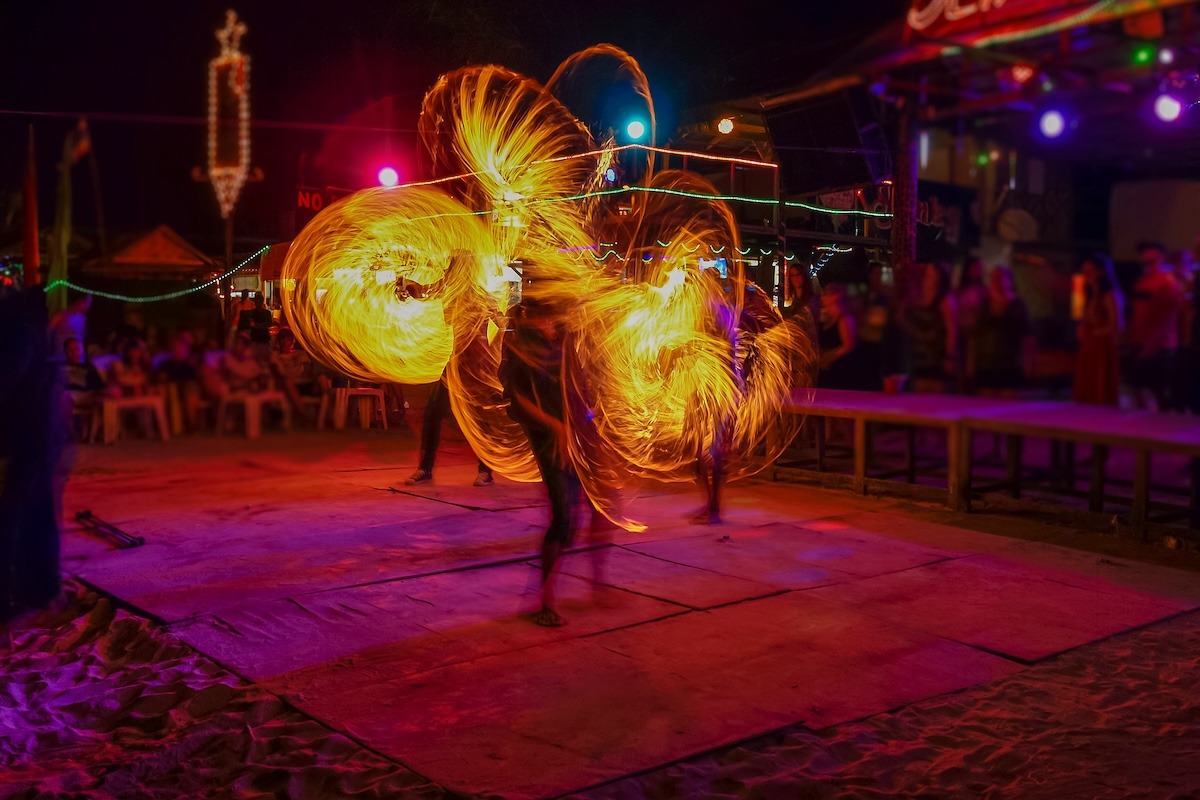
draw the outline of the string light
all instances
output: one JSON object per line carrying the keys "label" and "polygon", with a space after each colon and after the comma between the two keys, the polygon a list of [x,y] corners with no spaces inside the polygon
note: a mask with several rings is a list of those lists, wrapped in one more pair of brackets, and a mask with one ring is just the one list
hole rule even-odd
{"label": "string light", "polygon": [[[221,47],[221,53],[209,62],[208,85],[208,124],[207,157],[208,176],[216,194],[222,218],[227,219],[232,213],[248,176],[250,159],[250,113],[249,98],[250,60],[248,56],[240,52],[240,39],[248,30],[245,24],[237,20],[236,11],[227,11],[225,27],[217,31],[216,35]],[[231,99],[237,104],[237,150],[231,163],[228,153],[218,152],[219,129],[223,120],[219,118],[220,102],[223,93],[219,77],[223,73],[226,77],[227,99]]]}
{"label": "string light", "polygon": [[48,293],[59,287],[65,287],[78,292],[111,300],[135,303],[148,303],[176,299],[204,290],[217,284],[242,269],[253,260],[267,253],[271,249],[269,245],[261,248],[239,264],[223,274],[187,289],[156,295],[139,297],[112,293],[80,286],[69,281],[60,279],[53,281],[46,285],[44,291]]}

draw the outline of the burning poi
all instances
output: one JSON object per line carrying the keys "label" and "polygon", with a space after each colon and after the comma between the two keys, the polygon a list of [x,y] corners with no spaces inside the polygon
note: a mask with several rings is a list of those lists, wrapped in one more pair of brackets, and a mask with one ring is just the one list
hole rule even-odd
{"label": "burning poi", "polygon": [[607,211],[604,175],[622,150],[609,138],[600,144],[566,104],[586,104],[596,74],[626,83],[645,104],[653,142],[654,112],[646,78],[634,58],[612,45],[598,45],[568,58],[546,85],[499,66],[466,67],[441,77],[424,99],[418,130],[434,179],[395,187],[365,189],[324,209],[293,242],[283,269],[283,302],[298,339],[315,357],[355,378],[376,382],[432,382],[444,373],[455,414],[472,449],[497,472],[517,481],[536,481],[540,477],[526,436],[509,415],[498,373],[509,307],[517,294],[505,276],[521,272],[523,295],[558,311],[564,344],[561,373],[566,451],[589,499],[609,520],[629,530],[643,529],[619,501],[638,481],[691,481],[697,460],[719,451],[728,458],[727,478],[750,475],[772,461],[797,432],[798,420],[780,412],[794,385],[812,371],[812,347],[799,325],[783,321],[762,292],[734,269],[725,281],[701,269],[697,254],[740,246],[735,218],[710,182],[695,173],[655,169],[652,147],[628,196],[619,272],[594,258]]}

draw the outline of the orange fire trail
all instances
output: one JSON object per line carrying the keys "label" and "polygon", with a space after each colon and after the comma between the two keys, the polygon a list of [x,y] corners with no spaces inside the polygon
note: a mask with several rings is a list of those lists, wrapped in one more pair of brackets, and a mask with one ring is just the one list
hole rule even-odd
{"label": "orange fire trail", "polygon": [[[804,385],[813,367],[812,346],[798,326],[784,324],[766,296],[733,269],[726,281],[700,266],[699,255],[739,247],[737,222],[726,203],[663,193],[636,194],[626,199],[632,214],[613,218],[601,197],[579,198],[600,186],[602,173],[625,148],[597,144],[569,108],[578,110],[589,74],[627,82],[644,102],[652,131],[655,112],[644,73],[628,53],[600,44],[569,58],[545,86],[498,66],[469,67],[442,77],[425,97],[418,132],[432,164],[433,180],[406,187],[365,190],[322,211],[294,242],[284,267],[284,303],[302,344],[323,361],[354,377],[367,381],[429,382],[445,374],[455,415],[475,452],[498,472],[516,480],[535,481],[540,477],[521,428],[509,418],[498,373],[509,305],[521,292],[558,310],[564,333],[563,381],[567,453],[590,499],[609,519],[633,531],[642,527],[623,511],[628,492],[638,480],[691,480],[697,460],[720,438],[732,455],[731,474],[749,474],[770,461],[794,436],[796,423],[779,413],[794,384]],[[716,188],[697,174],[675,171],[653,172],[653,147],[648,147],[642,186],[712,196]],[[623,241],[624,273],[606,271],[579,242]]]}

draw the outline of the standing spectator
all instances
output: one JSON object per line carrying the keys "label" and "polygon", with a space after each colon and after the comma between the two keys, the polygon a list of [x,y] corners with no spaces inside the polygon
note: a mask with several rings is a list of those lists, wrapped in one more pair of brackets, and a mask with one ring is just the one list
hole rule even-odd
{"label": "standing spectator", "polygon": [[953,297],[949,292],[949,278],[947,273],[937,265],[928,262],[921,265],[916,302],[910,304],[903,314],[903,324],[908,335],[913,388],[915,392],[928,393],[945,392],[957,372],[957,308]]}
{"label": "standing spectator", "polygon": [[818,337],[820,371],[817,385],[822,388],[849,389],[865,388],[866,376],[862,375],[861,364],[856,356],[858,344],[855,319],[847,309],[844,286],[830,284],[821,295],[821,316]]}
{"label": "standing spectator", "polygon": [[1094,253],[1081,264],[1085,282],[1085,304],[1083,316],[1078,327],[1079,351],[1076,358],[1073,398],[1076,402],[1114,406],[1119,405],[1119,366],[1118,343],[1124,324],[1124,302],[1117,281],[1112,261],[1104,253]]}
{"label": "standing spectator", "polygon": [[1170,384],[1171,411],[1186,412],[1196,403],[1193,397],[1193,370],[1198,361],[1196,350],[1198,344],[1192,335],[1194,324],[1195,266],[1190,251],[1182,250],[1171,253],[1169,260],[1170,271],[1178,283],[1181,293],[1180,309],[1178,317],[1178,351],[1171,371]]}
{"label": "standing spectator", "polygon": [[889,361],[884,355],[889,343],[892,325],[891,298],[884,283],[884,265],[875,261],[869,266],[867,278],[868,287],[857,329],[859,362],[863,373],[863,387],[870,390],[879,390],[883,388],[883,377]]}
{"label": "standing spectator", "polygon": [[1025,304],[1016,294],[1012,272],[1007,266],[996,265],[989,275],[987,298],[975,326],[975,345],[970,354],[969,367],[980,393],[992,396],[1013,397],[1023,384],[1025,375],[1024,364],[1028,362],[1032,343],[1028,313]]}
{"label": "standing spectator", "polygon": [[244,332],[249,332],[253,324],[252,320],[252,316],[255,306],[252,296],[247,294],[235,303],[232,309],[230,318],[231,326],[231,330],[239,333]]}
{"label": "standing spectator", "polygon": [[266,308],[262,295],[256,294],[253,300],[253,309],[250,313],[250,323],[249,332],[252,344],[260,359],[266,359],[271,341],[271,331],[274,321],[271,311]]}
{"label": "standing spectator", "polygon": [[1137,408],[1147,408],[1151,396],[1159,409],[1171,408],[1169,375],[1178,345],[1178,318],[1183,295],[1176,279],[1165,267],[1166,252],[1164,246],[1155,242],[1143,242],[1137,247],[1142,266],[1142,275],[1134,285],[1131,320],[1127,331],[1126,348],[1127,372]]}
{"label": "standing spectator", "polygon": [[972,257],[966,261],[960,274],[958,285],[954,293],[958,314],[958,341],[962,344],[963,386],[965,392],[973,391],[975,376],[971,369],[978,326],[990,293],[985,278],[985,264],[979,257]]}
{"label": "standing spectator", "polygon": [[50,322],[52,352],[59,353],[64,352],[66,341],[71,338],[77,339],[82,343],[86,342],[86,319],[92,303],[92,295],[84,295],[75,299],[63,310],[54,315]]}
{"label": "standing spectator", "polygon": [[[1191,298],[1191,306],[1189,338],[1191,362],[1187,366],[1187,372],[1191,377],[1188,394],[1188,407],[1193,414],[1200,415],[1200,288],[1193,283]],[[1192,253],[1194,264],[1200,264],[1200,235],[1195,241]]]}
{"label": "standing spectator", "polygon": [[0,297],[0,465],[4,466],[0,486],[0,626],[29,610],[47,608],[60,592],[59,550],[62,490],[69,465],[66,455],[68,438],[64,417],[59,351],[49,351],[48,322],[43,287],[37,286]]}

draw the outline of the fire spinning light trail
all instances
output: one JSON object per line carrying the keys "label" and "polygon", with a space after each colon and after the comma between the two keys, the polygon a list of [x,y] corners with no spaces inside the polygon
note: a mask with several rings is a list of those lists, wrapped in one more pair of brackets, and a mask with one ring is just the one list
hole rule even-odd
{"label": "fire spinning light trail", "polygon": [[[735,217],[710,183],[696,174],[671,170],[655,173],[652,149],[639,176],[641,191],[627,196],[633,214],[619,218],[621,235],[612,235],[601,176],[623,150],[610,141],[597,146],[581,118],[596,118],[585,106],[598,94],[595,81],[624,81],[645,106],[653,146],[654,110],[645,76],[631,56],[610,45],[599,45],[568,58],[546,86],[498,66],[464,68],[442,77],[426,96],[419,124],[420,139],[431,160],[433,181],[387,189],[367,189],[328,207],[294,240],[284,267],[284,301],[299,338],[314,356],[356,378],[367,381],[430,382],[445,373],[456,417],[475,452],[497,471],[515,480],[536,481],[540,476],[524,434],[507,415],[498,370],[512,287],[504,275],[520,272],[524,296],[554,310],[563,330],[567,452],[591,501],[612,521],[632,531],[642,526],[626,517],[620,500],[637,480],[690,481],[697,460],[720,437],[731,452],[731,475],[748,475],[768,463],[795,436],[796,417],[779,413],[794,384],[806,385],[814,365],[813,351],[800,326],[783,322],[763,292],[743,279],[734,266],[727,278],[700,268],[699,256],[740,247]],[[620,239],[624,272],[612,272],[579,243]]]}

